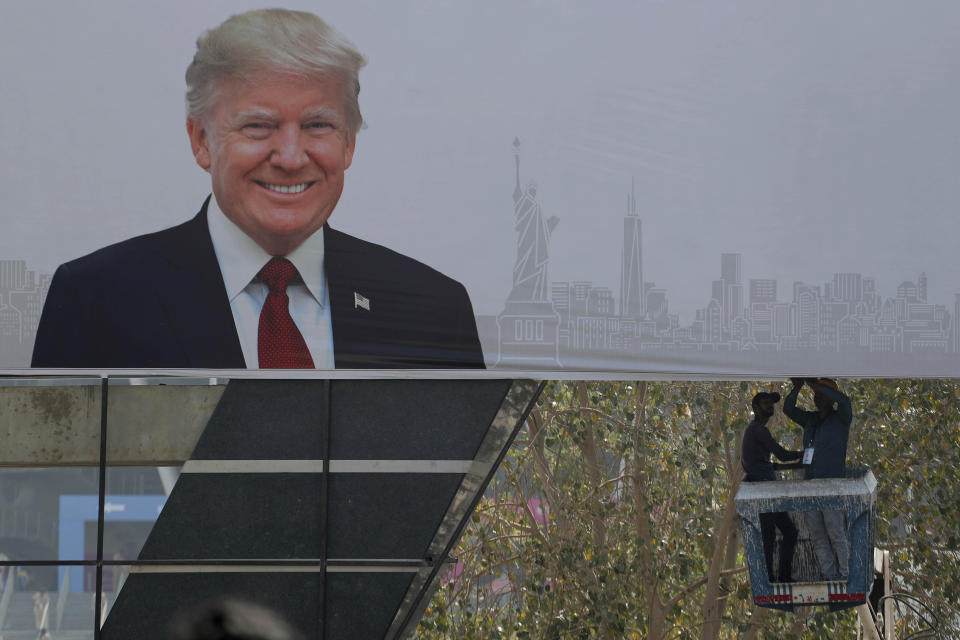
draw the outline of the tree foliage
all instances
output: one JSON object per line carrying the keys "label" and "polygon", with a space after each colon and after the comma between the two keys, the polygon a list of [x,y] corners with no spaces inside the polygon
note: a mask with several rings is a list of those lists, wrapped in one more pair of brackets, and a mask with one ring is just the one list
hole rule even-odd
{"label": "tree foliage", "polygon": [[[733,501],[740,479],[740,436],[751,416],[749,399],[759,390],[788,390],[789,382],[550,382],[474,516],[457,549],[458,569],[437,592],[418,629],[419,638],[629,638],[713,640],[717,638],[850,637],[855,634],[856,616],[852,611],[830,612],[816,606],[795,614],[753,607]],[[855,407],[847,464],[870,465],[879,482],[877,546],[892,550],[897,589],[922,596],[947,618],[957,619],[951,604],[960,601],[960,384],[944,380],[841,380]],[[771,424],[774,435],[789,447],[799,447],[799,430],[779,413]]]}

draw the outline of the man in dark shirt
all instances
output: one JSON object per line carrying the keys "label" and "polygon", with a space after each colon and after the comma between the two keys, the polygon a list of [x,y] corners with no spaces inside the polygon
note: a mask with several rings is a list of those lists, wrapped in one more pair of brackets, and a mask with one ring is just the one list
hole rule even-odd
{"label": "man in dark shirt", "polygon": [[[840,391],[836,382],[828,378],[790,378],[794,386],[785,399],[784,413],[803,428],[804,460],[807,479],[833,478],[845,478],[845,465],[848,439],[852,418],[852,408],[849,397]],[[806,512],[805,521],[810,533],[821,574],[825,580],[846,580],[848,574],[849,546],[843,512],[835,510]],[[798,393],[805,384],[813,390],[816,412],[797,408]]]}
{"label": "man in dark shirt", "polygon": [[[776,480],[775,467],[770,458],[771,453],[782,461],[799,460],[802,452],[786,450],[773,437],[767,425],[774,412],[774,406],[780,399],[780,394],[762,392],[756,394],[752,401],[754,417],[745,430],[742,445],[741,459],[746,481],[751,482]],[[791,568],[794,551],[797,539],[797,530],[789,515],[785,511],[759,514],[767,572],[770,581],[775,582],[772,570],[774,548],[776,540],[776,529],[780,529],[782,540],[779,557],[778,576],[780,582],[792,582]]]}

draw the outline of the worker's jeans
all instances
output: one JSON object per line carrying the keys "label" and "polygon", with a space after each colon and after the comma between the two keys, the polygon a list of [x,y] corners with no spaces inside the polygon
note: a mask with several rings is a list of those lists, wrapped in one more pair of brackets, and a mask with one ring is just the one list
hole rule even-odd
{"label": "worker's jeans", "polygon": [[[792,561],[798,536],[798,532],[789,515],[785,512],[759,513],[759,516],[767,574],[770,581],[792,582]],[[775,577],[773,571],[773,558],[776,545],[776,529],[780,530],[782,537],[782,543],[779,550],[779,558],[778,571]]]}
{"label": "worker's jeans", "polygon": [[823,580],[846,580],[849,572],[849,547],[844,520],[844,515],[842,511],[830,510],[832,511],[813,511],[805,512],[805,522],[810,535]]}

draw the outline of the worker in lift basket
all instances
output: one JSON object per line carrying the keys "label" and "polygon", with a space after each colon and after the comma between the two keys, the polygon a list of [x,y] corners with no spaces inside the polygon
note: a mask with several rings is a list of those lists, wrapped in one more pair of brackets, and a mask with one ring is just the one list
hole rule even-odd
{"label": "worker in lift basket", "polygon": [[[803,428],[803,461],[807,479],[832,478],[844,478],[846,474],[846,452],[852,418],[852,409],[849,397],[839,390],[837,383],[829,378],[790,378],[793,385],[784,402],[784,413]],[[810,534],[823,580],[846,580],[849,572],[849,547],[843,512],[835,510],[805,512],[805,521]],[[804,385],[809,386],[814,393],[815,412],[797,408],[797,399],[800,391]]]}
{"label": "worker in lift basket", "polygon": [[[788,450],[781,446],[772,435],[767,425],[774,412],[774,406],[780,399],[780,393],[756,393],[752,400],[754,418],[745,429],[742,442],[741,459],[746,482],[769,481],[776,480],[776,466],[770,460],[771,453],[783,462],[801,459],[802,452]],[[792,582],[792,561],[798,534],[796,527],[787,512],[759,513],[767,574],[770,582],[774,582],[776,577],[781,582]],[[780,549],[777,577],[773,573],[773,552],[776,545],[776,529],[781,531],[782,540]]]}

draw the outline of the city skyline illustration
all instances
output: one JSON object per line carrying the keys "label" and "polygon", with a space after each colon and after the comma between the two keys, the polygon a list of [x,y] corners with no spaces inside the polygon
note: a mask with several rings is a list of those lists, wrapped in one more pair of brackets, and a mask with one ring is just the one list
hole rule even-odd
{"label": "city skyline illustration", "polygon": [[[498,315],[477,314],[477,324],[489,368],[539,370],[620,370],[685,372],[691,363],[721,372],[772,370],[758,365],[772,356],[803,365],[831,353],[885,369],[875,375],[895,375],[897,363],[911,363],[925,375],[956,375],[960,352],[960,293],[955,293],[952,305],[928,299],[928,277],[922,272],[897,284],[894,295],[882,296],[877,278],[857,272],[836,272],[829,281],[815,284],[796,279],[785,293],[775,278],[742,278],[743,253],[719,253],[718,278],[704,285],[704,304],[692,313],[693,320],[681,325],[680,314],[670,308],[668,290],[655,285],[656,274],[645,270],[643,220],[632,180],[626,198],[621,238],[613,240],[621,250],[618,290],[591,280],[550,280],[550,237],[561,222],[557,216],[544,217],[535,182],[521,182],[521,142],[515,138],[513,206],[516,241],[512,286]],[[0,369],[28,368],[34,339],[52,275],[30,270],[26,259],[0,260]]]}
{"label": "city skyline illustration", "polygon": [[831,280],[820,284],[794,280],[789,298],[782,301],[776,278],[752,278],[744,282],[741,272],[742,253],[720,253],[719,278],[711,282],[704,295],[705,305],[694,310],[692,322],[681,326],[679,314],[670,310],[667,290],[644,278],[642,220],[632,179],[624,213],[618,295],[611,288],[588,280],[551,281],[548,276],[550,234],[560,222],[556,217],[544,220],[533,181],[521,186],[520,139],[513,140],[516,173],[513,197],[517,246],[513,286],[498,316],[478,315],[478,324],[488,364],[502,368],[535,369],[626,369],[649,370],[649,362],[684,354],[683,361],[737,360],[754,362],[768,354],[797,355],[836,354],[873,359],[899,354],[911,359],[945,356],[952,362],[960,352],[960,293],[955,294],[952,307],[928,300],[928,277],[922,272],[898,285],[894,296],[881,296],[878,279],[856,272],[835,272]]}

